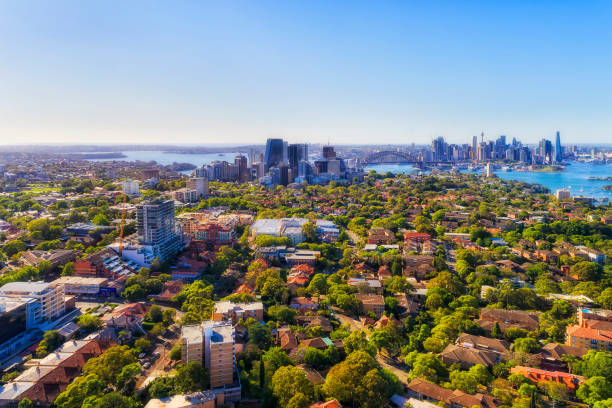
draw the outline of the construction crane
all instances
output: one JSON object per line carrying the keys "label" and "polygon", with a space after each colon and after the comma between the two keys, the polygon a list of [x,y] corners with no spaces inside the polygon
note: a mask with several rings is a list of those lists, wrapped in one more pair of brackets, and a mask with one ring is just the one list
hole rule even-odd
{"label": "construction crane", "polygon": [[123,200],[123,201],[121,213],[121,219],[119,237],[119,255],[120,259],[122,257],[123,247],[123,238],[125,221],[126,211],[126,201],[127,197],[124,193]]}

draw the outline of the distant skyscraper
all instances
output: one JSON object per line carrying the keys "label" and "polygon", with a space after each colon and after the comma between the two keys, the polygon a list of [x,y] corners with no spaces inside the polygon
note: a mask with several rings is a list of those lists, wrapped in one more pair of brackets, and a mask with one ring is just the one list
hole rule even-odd
{"label": "distant skyscraper", "polygon": [[308,144],[292,144],[288,146],[288,155],[289,167],[293,173],[293,177],[296,177],[298,173],[298,166],[301,161],[308,161]]}
{"label": "distant skyscraper", "polygon": [[204,177],[192,177],[187,180],[186,185],[187,189],[195,190],[197,194],[198,198],[202,198],[208,195],[209,190],[209,186],[208,179]]}
{"label": "distant skyscraper", "polygon": [[247,159],[244,155],[240,155],[235,157],[235,161],[234,163],[238,168],[238,179],[240,182],[244,182],[248,181],[249,177],[247,166]]}
{"label": "distant skyscraper", "polygon": [[333,146],[324,146],[323,149],[322,154],[324,159],[331,159],[336,157],[336,154],[334,150]]}
{"label": "distant skyscraper", "polygon": [[560,132],[558,131],[556,132],[555,149],[555,160],[558,164],[562,161],[563,157],[563,153],[560,138]]}
{"label": "distant skyscraper", "polygon": [[284,149],[285,145],[282,139],[267,139],[264,161],[267,169],[276,166],[283,164],[283,160],[286,156]]}
{"label": "distant skyscraper", "polygon": [[158,199],[153,201],[146,201],[136,206],[137,214],[137,232],[139,244],[151,247],[152,255],[159,258],[162,262],[166,260],[173,254],[178,252],[181,241],[175,230],[175,219],[174,202],[171,200],[163,201]]}
{"label": "distant skyscraper", "polygon": [[443,137],[439,137],[432,141],[432,160],[437,162],[441,161],[445,161],[447,157],[447,145]]}
{"label": "distant skyscraper", "polygon": [[473,136],[472,143],[472,158],[473,160],[477,160],[478,158],[478,145],[477,136]]}

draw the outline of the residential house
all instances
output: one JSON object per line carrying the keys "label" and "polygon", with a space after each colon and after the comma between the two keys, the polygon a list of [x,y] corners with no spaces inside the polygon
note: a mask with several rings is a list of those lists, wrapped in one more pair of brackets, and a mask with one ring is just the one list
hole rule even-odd
{"label": "residential house", "polygon": [[548,343],[542,348],[540,352],[534,355],[538,361],[538,367],[544,370],[553,371],[566,371],[568,368],[567,364],[564,360],[564,356],[568,356],[581,357],[585,354],[585,350],[581,348],[572,346],[554,343]]}
{"label": "residential house", "polygon": [[539,312],[531,312],[514,310],[496,309],[486,309],[481,309],[480,320],[477,321],[484,330],[490,333],[495,324],[497,322],[503,334],[510,327],[522,328],[528,331],[536,331],[539,327]]}
{"label": "residential house", "polygon": [[263,321],[263,312],[264,308],[262,302],[242,303],[233,303],[229,301],[217,301],[215,304],[211,319],[213,321],[231,321],[235,324],[241,319],[253,318],[258,321]]}
{"label": "residential house", "polygon": [[425,381],[421,379],[414,379],[407,385],[409,397],[419,400],[423,400],[436,403],[441,402],[447,404],[452,408],[471,408],[475,406],[485,408],[497,408],[501,403],[490,395],[481,393],[468,394],[459,390],[453,391]]}
{"label": "residential house", "polygon": [[373,228],[368,231],[367,245],[368,244],[382,245],[389,244],[393,244],[396,240],[395,236],[392,231],[385,228]]}
{"label": "residential house", "polygon": [[441,353],[440,357],[443,362],[448,365],[456,364],[460,364],[462,368],[467,369],[477,364],[479,364],[490,368],[499,363],[500,361],[500,355],[495,352],[449,344]]}
{"label": "residential house", "polygon": [[362,305],[362,309],[365,314],[372,312],[379,318],[381,317],[384,311],[385,304],[383,296],[379,294],[355,294],[356,298],[360,301]]}
{"label": "residential house", "polygon": [[79,254],[78,251],[58,249],[50,251],[32,250],[24,252],[19,259],[20,263],[25,266],[37,266],[42,261],[47,261],[51,263],[51,267],[55,268],[68,262],[74,261]]}
{"label": "residential house", "polygon": [[310,405],[309,408],[342,408],[341,404],[335,399],[332,400],[324,402],[317,402],[313,404]]}
{"label": "residential house", "polygon": [[510,345],[508,341],[493,338],[485,337],[464,333],[460,334],[455,342],[456,345],[466,348],[472,348],[487,351],[493,352],[499,354],[504,354],[510,350]]}
{"label": "residential house", "polygon": [[576,390],[586,379],[583,377],[563,372],[555,371],[550,371],[524,366],[515,366],[510,369],[511,374],[521,374],[530,380],[535,383],[551,381],[566,385],[569,389]]}
{"label": "residential house", "polygon": [[592,349],[595,350],[612,352],[612,331],[608,330],[601,330],[588,327],[572,326],[568,326],[566,329],[566,343],[571,346],[577,347],[587,351]]}
{"label": "residential house", "polygon": [[335,399],[332,400],[324,402],[318,402],[310,405],[309,408],[342,408],[341,404]]}
{"label": "residential house", "polygon": [[290,301],[289,307],[295,309],[299,311],[314,311],[318,309],[318,304],[313,299],[305,297],[295,297]]}

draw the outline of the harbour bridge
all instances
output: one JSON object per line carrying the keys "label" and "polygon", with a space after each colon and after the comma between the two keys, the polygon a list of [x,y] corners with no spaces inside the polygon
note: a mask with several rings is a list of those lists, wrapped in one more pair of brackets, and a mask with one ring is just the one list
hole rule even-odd
{"label": "harbour bridge", "polygon": [[371,164],[396,163],[416,164],[417,162],[407,153],[395,151],[378,151],[380,152],[375,152],[368,155],[363,159],[362,163],[366,165]]}

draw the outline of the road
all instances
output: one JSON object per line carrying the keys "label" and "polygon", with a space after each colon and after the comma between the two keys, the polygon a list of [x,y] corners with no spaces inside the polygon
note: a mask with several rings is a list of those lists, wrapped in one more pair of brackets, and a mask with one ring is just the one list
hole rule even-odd
{"label": "road", "polygon": [[[165,341],[156,345],[155,349],[152,351],[147,353],[145,359],[149,359],[154,353],[159,353],[160,357],[154,361],[152,365],[147,369],[143,369],[142,375],[138,379],[136,385],[136,389],[141,389],[146,385],[145,382],[149,377],[156,377],[169,374],[163,369],[167,368],[170,358],[170,350],[176,345],[180,344],[180,335],[174,335],[173,338],[160,337]],[[172,327],[180,331],[177,326],[173,325]]]}

